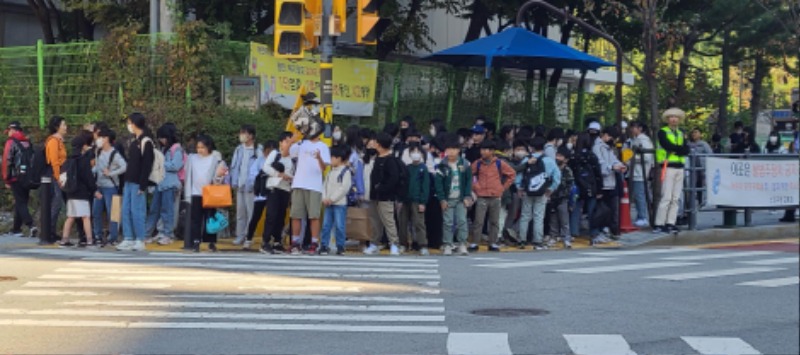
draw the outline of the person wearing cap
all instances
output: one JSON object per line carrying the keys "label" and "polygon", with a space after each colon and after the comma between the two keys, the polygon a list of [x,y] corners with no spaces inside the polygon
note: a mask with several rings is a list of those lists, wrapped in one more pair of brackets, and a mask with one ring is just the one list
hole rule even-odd
{"label": "person wearing cap", "polygon": [[481,125],[476,124],[471,128],[472,134],[472,145],[466,150],[465,154],[465,158],[471,163],[476,161],[481,158],[481,145],[485,139],[486,133],[485,128]]}
{"label": "person wearing cap", "polygon": [[666,164],[666,172],[662,174],[662,189],[655,220],[653,232],[658,234],[665,233],[677,233],[678,229],[675,225],[679,209],[680,198],[683,190],[685,158],[690,151],[683,133],[678,127],[679,123],[685,118],[685,112],[678,108],[670,108],[663,113],[662,117],[667,123],[658,133],[658,139],[659,147],[656,151],[656,158],[657,164]]}
{"label": "person wearing cap", "polygon": [[38,228],[33,225],[33,220],[28,207],[29,195],[29,189],[21,185],[17,180],[16,171],[18,167],[14,166],[16,154],[22,154],[22,149],[26,149],[31,148],[32,144],[24,133],[21,124],[17,121],[13,121],[7,127],[5,134],[9,137],[5,144],[2,159],[2,174],[6,187],[11,189],[14,200],[14,215],[12,229],[8,235],[18,237],[24,237],[21,227],[24,225],[28,227],[29,231],[29,237],[33,238],[37,237],[38,232]]}

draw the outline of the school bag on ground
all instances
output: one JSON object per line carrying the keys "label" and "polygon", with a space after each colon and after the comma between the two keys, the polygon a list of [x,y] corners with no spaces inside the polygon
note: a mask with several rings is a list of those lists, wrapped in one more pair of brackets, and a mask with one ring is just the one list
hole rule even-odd
{"label": "school bag on ground", "polygon": [[154,158],[151,171],[149,177],[149,181],[156,185],[160,184],[164,179],[166,173],[165,170],[165,159],[164,155],[156,146],[153,140],[148,137],[144,137],[141,142],[141,151],[143,156],[144,150],[147,142],[150,142],[153,146]]}
{"label": "school bag on ground", "polygon": [[547,174],[543,160],[544,156],[537,158],[529,158],[538,160],[533,164],[528,164],[523,175],[523,187],[528,196],[543,196],[550,185],[552,181],[552,177]]}

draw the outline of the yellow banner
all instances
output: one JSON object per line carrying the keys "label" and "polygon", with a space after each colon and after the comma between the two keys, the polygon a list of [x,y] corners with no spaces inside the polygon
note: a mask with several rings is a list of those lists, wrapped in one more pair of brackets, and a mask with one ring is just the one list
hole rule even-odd
{"label": "yellow banner", "polygon": [[[262,85],[261,92],[261,103],[275,102],[288,109],[293,109],[298,91],[302,85],[309,91],[314,92],[320,97],[320,78],[319,59],[318,55],[297,61],[275,58],[272,54],[272,49],[265,45],[251,42],[251,50],[249,71],[251,76],[260,76]],[[373,60],[334,58],[333,91],[333,111],[335,115],[366,116],[372,116],[373,112],[377,78],[378,62]]]}

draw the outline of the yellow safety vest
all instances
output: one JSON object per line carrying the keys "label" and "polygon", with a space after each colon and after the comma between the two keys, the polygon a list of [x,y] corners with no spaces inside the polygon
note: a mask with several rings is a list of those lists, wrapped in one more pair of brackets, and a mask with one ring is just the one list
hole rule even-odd
{"label": "yellow safety vest", "polygon": [[[666,150],[662,148],[659,143],[659,147],[656,151],[656,158],[658,163],[662,163],[666,159],[670,163],[685,164],[685,157],[679,156],[675,154],[667,154]],[[683,134],[680,130],[674,131],[667,126],[660,129],[665,132],[667,138],[672,144],[680,146],[684,145],[684,139]]]}

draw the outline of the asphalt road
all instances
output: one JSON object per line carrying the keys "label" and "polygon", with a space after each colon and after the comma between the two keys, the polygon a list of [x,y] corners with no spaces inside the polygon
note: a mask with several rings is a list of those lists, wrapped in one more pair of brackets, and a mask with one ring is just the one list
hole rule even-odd
{"label": "asphalt road", "polygon": [[250,354],[518,354],[799,354],[798,259],[797,247],[782,248],[742,247],[727,249],[668,249],[594,250],[485,254],[463,257],[297,257],[231,253],[193,255],[172,253],[124,254],[102,251],[43,249],[21,249],[0,251],[0,353],[29,354],[200,354],[223,353]]}

